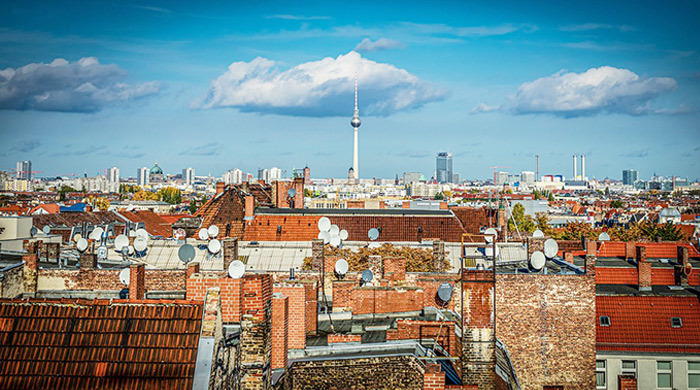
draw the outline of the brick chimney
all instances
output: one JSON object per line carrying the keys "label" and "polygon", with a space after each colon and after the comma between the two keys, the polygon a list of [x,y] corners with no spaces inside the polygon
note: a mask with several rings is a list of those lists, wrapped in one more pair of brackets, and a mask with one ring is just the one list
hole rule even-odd
{"label": "brick chimney", "polygon": [[245,198],[245,212],[244,219],[249,220],[253,219],[255,207],[255,200],[253,195],[246,195]]}
{"label": "brick chimney", "polygon": [[272,301],[272,336],[271,369],[287,368],[288,360],[289,323],[289,299],[281,293],[274,293]]}
{"label": "brick chimney", "polygon": [[24,293],[35,294],[37,290],[38,268],[38,257],[37,253],[38,245],[38,241],[29,241],[25,243],[25,247],[28,253],[23,255],[22,259],[24,263],[23,270],[23,289]]}
{"label": "brick chimney", "polygon": [[319,239],[313,239],[312,242],[312,270],[319,271],[323,268],[324,264],[324,244],[323,240]]}
{"label": "brick chimney", "polygon": [[433,268],[435,272],[443,272],[445,267],[444,263],[445,255],[445,245],[444,241],[440,240],[433,240]]}
{"label": "brick chimney", "polygon": [[545,239],[541,237],[540,238],[536,237],[527,237],[526,241],[527,245],[527,257],[529,260],[531,256],[534,252],[539,251],[544,252],[544,243]]}
{"label": "brick chimney", "polygon": [[224,271],[227,271],[230,264],[234,261],[238,259],[238,238],[227,238],[222,241],[223,255],[223,267]]}
{"label": "brick chimney", "polygon": [[636,257],[638,269],[638,285],[640,291],[650,291],[652,284],[652,277],[651,264],[647,261],[646,256],[646,247],[640,245],[636,247]]}
{"label": "brick chimney", "polygon": [[186,274],[186,279],[189,279],[193,275],[200,272],[200,263],[198,262],[191,262],[187,265]]}
{"label": "brick chimney", "polygon": [[591,258],[596,258],[597,256],[597,241],[591,240],[586,240],[585,242],[586,258],[593,257]]}
{"label": "brick chimney", "polygon": [[216,182],[216,195],[223,193],[225,188],[225,183],[223,182]]}
{"label": "brick chimney", "polygon": [[688,270],[692,269],[689,265],[689,255],[688,248],[684,246],[677,246],[677,264],[674,265],[674,269],[675,285],[678,286],[689,287],[688,278],[690,272],[686,273]]}
{"label": "brick chimney", "polygon": [[142,264],[132,264],[130,267],[129,297],[130,300],[143,300],[145,296],[145,266]]}
{"label": "brick chimney", "polygon": [[618,389],[621,390],[636,390],[638,389],[637,384],[637,380],[634,375],[628,374],[624,374],[626,375],[618,375]]}
{"label": "brick chimney", "polygon": [[423,390],[443,390],[445,387],[445,374],[442,372],[440,364],[426,364],[424,373],[423,386]]}
{"label": "brick chimney", "polygon": [[629,242],[625,242],[625,259],[631,259],[635,258],[636,254],[636,243],[633,241],[627,241]]}
{"label": "brick chimney", "polygon": [[97,255],[88,250],[80,254],[79,263],[80,270],[83,271],[90,270],[96,268],[97,264]]}

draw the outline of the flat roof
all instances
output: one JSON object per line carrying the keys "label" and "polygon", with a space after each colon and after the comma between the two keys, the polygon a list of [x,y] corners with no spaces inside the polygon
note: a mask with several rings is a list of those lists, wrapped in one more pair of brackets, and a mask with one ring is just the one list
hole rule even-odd
{"label": "flat roof", "polygon": [[455,215],[449,210],[404,209],[402,208],[390,209],[300,209],[278,208],[257,208],[254,214],[261,215],[342,215],[385,216],[423,216],[450,217]]}

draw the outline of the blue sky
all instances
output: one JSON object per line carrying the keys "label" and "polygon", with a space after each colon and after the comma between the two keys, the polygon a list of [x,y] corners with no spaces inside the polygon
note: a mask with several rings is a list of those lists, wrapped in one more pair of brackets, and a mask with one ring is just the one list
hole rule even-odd
{"label": "blue sky", "polygon": [[491,178],[490,166],[508,166],[510,171],[534,170],[534,154],[540,154],[540,172],[571,174],[571,154],[585,154],[588,177],[619,179],[623,168],[636,168],[645,179],[653,173],[700,178],[700,7],[697,2],[518,2],[499,4],[455,2],[377,2],[201,2],[1,2],[0,12],[0,169],[11,169],[18,160],[31,159],[40,176],[95,173],[116,164],[125,176],[134,176],[136,168],[157,162],[169,174],[191,165],[199,174],[217,175],[235,167],[254,173],[258,166],[290,169],[310,165],[314,177],[345,177],[352,162],[352,115],[354,74],[358,74],[360,89],[360,173],[362,177],[390,177],[408,170],[432,175],[437,151],[448,150],[454,154],[454,169],[465,178]]}

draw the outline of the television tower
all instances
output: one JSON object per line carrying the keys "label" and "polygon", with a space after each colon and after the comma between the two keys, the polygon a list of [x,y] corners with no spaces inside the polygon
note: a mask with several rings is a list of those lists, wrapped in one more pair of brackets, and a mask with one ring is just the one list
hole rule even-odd
{"label": "television tower", "polygon": [[359,179],[359,169],[358,146],[358,129],[361,125],[361,121],[359,117],[358,102],[358,76],[356,72],[355,77],[355,100],[353,116],[351,120],[351,125],[354,129],[354,140],[353,163],[354,176],[356,183]]}

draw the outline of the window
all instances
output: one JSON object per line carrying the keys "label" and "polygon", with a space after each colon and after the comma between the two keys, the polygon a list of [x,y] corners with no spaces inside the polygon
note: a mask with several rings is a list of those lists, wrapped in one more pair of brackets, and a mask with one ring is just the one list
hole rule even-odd
{"label": "window", "polygon": [[599,388],[606,388],[606,361],[604,360],[597,360],[596,363],[596,387]]}
{"label": "window", "polygon": [[600,322],[600,326],[610,326],[611,322],[610,321],[610,317],[608,316],[600,316],[599,320]]}
{"label": "window", "polygon": [[700,389],[700,360],[695,362],[688,362],[688,389]]}
{"label": "window", "polygon": [[637,377],[636,365],[636,361],[622,361],[622,368],[621,373],[624,375],[633,375],[636,379]]}
{"label": "window", "polygon": [[669,361],[657,361],[657,388],[664,389],[668,388],[672,388],[672,363]]}
{"label": "window", "polygon": [[682,322],[680,317],[671,317],[671,324],[673,328],[678,328],[682,327]]}

